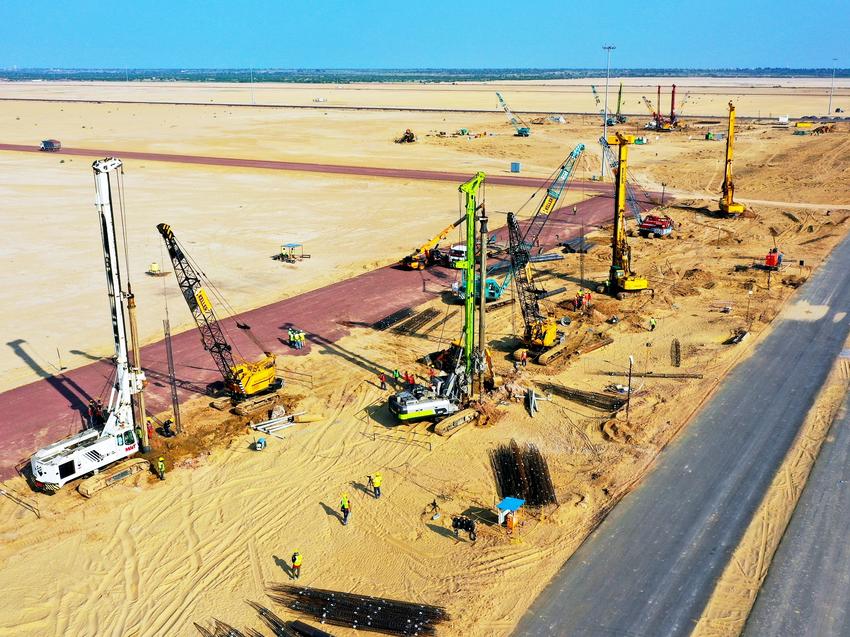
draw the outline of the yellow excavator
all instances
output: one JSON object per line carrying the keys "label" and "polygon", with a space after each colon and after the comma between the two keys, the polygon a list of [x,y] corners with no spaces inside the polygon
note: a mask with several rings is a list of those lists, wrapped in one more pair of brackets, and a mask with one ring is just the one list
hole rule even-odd
{"label": "yellow excavator", "polygon": [[404,258],[401,262],[404,267],[414,270],[421,270],[444,261],[444,258],[438,247],[439,243],[447,238],[452,231],[465,221],[466,217],[464,216],[443,229],[441,232],[419,247],[410,255]]}
{"label": "yellow excavator", "polygon": [[[277,376],[274,355],[263,348],[250,332],[247,332],[254,342],[264,350],[264,357],[256,362],[235,360],[231,346],[227,340],[208,296],[202,284],[201,277],[176,239],[170,226],[164,223],[156,226],[163,239],[172,262],[175,274],[183,296],[192,314],[200,333],[203,346],[210,354],[223,378],[226,392],[234,402],[242,403],[250,398],[280,389],[283,384],[283,379]],[[237,321],[236,326],[247,331],[250,327]]]}
{"label": "yellow excavator", "polygon": [[598,292],[611,294],[621,300],[628,294],[651,290],[647,279],[637,275],[631,270],[631,249],[627,241],[625,227],[625,214],[627,202],[627,173],[628,147],[633,141],[633,137],[618,133],[607,140],[609,145],[618,145],[618,162],[615,170],[616,174],[614,205],[614,221],[612,237],[612,263],[610,268],[608,280],[597,288]]}
{"label": "yellow excavator", "polygon": [[722,214],[731,216],[740,214],[744,212],[745,206],[742,204],[734,202],[734,184],[732,174],[732,165],[734,146],[735,107],[730,100],[729,104],[728,127],[725,161],[725,169],[724,180],[722,186],[722,195],[719,201],[719,207]]}

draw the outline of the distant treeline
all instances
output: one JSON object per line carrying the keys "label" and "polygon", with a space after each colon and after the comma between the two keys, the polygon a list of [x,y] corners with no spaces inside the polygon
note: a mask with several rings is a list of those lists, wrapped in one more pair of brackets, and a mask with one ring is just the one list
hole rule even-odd
{"label": "distant treeline", "polygon": [[[602,69],[341,69],[20,69],[0,69],[0,80],[15,81],[49,80],[88,81],[180,81],[203,82],[240,82],[331,83],[336,84],[374,82],[404,82],[437,83],[486,81],[575,79],[598,77],[605,73]],[[611,75],[618,77],[705,77],[709,78],[728,77],[822,78],[832,76],[832,69],[743,68],[729,69],[645,69],[611,69]],[[850,77],[850,69],[835,69],[835,77]]]}

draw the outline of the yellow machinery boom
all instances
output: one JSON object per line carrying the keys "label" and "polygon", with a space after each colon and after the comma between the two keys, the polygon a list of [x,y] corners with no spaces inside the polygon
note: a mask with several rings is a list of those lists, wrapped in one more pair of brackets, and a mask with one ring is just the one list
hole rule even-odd
{"label": "yellow machinery boom", "polygon": [[728,127],[725,161],[725,169],[724,180],[722,186],[722,195],[719,201],[720,212],[729,215],[734,215],[743,213],[745,209],[745,205],[734,202],[734,185],[732,173],[732,165],[734,149],[735,107],[730,100],[729,104]]}
{"label": "yellow machinery boom", "polygon": [[439,243],[447,238],[450,232],[466,220],[465,215],[448,226],[430,240],[419,247],[410,255],[406,257],[402,260],[402,264],[409,269],[420,270],[433,265],[436,261],[435,256],[437,247]]}
{"label": "yellow machinery boom", "polygon": [[649,289],[649,283],[647,279],[636,275],[631,269],[631,249],[627,241],[625,226],[625,214],[627,202],[627,181],[628,147],[633,141],[633,137],[617,133],[615,137],[609,138],[608,143],[618,145],[618,163],[616,171],[614,206],[614,221],[612,237],[612,262],[606,287],[608,292],[613,294],[621,300],[626,293],[638,292]]}

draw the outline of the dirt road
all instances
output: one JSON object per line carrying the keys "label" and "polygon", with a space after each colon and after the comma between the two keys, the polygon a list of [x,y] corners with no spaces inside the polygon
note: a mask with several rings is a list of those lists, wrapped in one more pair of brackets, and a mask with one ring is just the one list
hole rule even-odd
{"label": "dirt road", "polygon": [[[142,152],[125,150],[107,149],[64,148],[57,154],[103,158],[108,157],[177,163],[289,171],[404,179],[411,180],[447,181],[461,184],[470,178],[469,173],[459,173],[438,171],[329,164],[220,157]],[[542,178],[500,175],[487,175],[488,184],[535,188],[548,185],[549,180]],[[598,182],[573,180],[573,187],[580,187],[583,191],[604,193],[611,192],[611,185]],[[25,152],[43,152],[36,146],[13,144],[0,144],[0,151]]]}

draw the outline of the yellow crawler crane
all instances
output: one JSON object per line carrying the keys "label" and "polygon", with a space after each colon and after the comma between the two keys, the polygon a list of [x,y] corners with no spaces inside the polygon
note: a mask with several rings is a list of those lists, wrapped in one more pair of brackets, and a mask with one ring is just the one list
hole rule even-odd
{"label": "yellow crawler crane", "polygon": [[[235,360],[231,346],[227,340],[208,296],[202,284],[201,277],[182,248],[169,225],[161,223],[157,227],[163,239],[172,262],[175,274],[183,296],[192,314],[200,333],[204,349],[209,352],[223,378],[227,392],[234,402],[238,402],[279,389],[284,381],[277,376],[274,354],[264,350],[264,357],[256,362]],[[249,330],[248,326],[237,322],[239,329]],[[248,332],[253,341],[260,346],[254,337]]]}
{"label": "yellow crawler crane", "polygon": [[734,185],[732,173],[732,166],[734,147],[735,107],[731,101],[729,103],[728,128],[725,161],[725,169],[724,180],[722,186],[722,195],[719,201],[719,207],[722,214],[729,215],[737,215],[743,213],[745,209],[745,205],[734,202]]}
{"label": "yellow crawler crane", "polygon": [[627,202],[627,180],[628,146],[633,143],[634,137],[618,133],[613,137],[609,138],[608,144],[618,146],[618,161],[616,171],[614,206],[614,220],[612,238],[612,263],[610,268],[608,281],[597,288],[599,292],[608,292],[621,300],[628,294],[651,290],[647,279],[637,275],[631,270],[631,249],[627,241],[625,226],[625,213]]}

